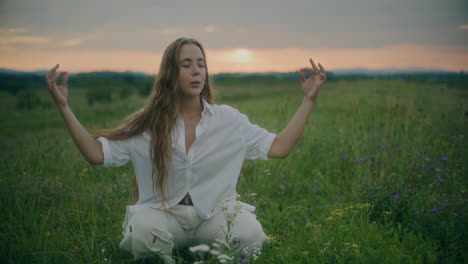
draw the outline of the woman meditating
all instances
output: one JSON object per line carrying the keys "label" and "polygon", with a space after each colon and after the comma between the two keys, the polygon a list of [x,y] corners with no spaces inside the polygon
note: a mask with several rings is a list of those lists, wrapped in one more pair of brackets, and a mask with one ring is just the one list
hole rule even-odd
{"label": "woman meditating", "polygon": [[[261,248],[267,237],[253,212],[255,207],[237,200],[236,186],[243,162],[247,159],[258,159],[287,158],[302,134],[310,114],[316,102],[320,86],[326,81],[324,67],[319,62],[320,71],[310,58],[311,67],[301,68],[299,72],[304,98],[297,112],[278,136],[250,122],[248,117],[229,105],[214,105],[204,49],[198,41],[188,38],[179,38],[169,45],[163,55],[159,71],[147,103],[140,109],[123,120],[119,127],[90,134],[75,117],[68,104],[67,72],[57,73],[58,64],[47,73],[46,80],[51,94],[77,147],[89,163],[112,167],[120,166],[132,161],[136,180],[133,205],[128,206],[123,226],[123,239],[119,246],[131,252],[136,259],[157,255],[166,263],[175,263],[172,257],[173,247],[187,247],[202,244],[210,245],[217,239],[226,240],[227,220],[225,211],[237,210],[230,229],[238,244],[249,260],[253,248]],[[61,86],[55,83],[63,75]],[[310,77],[306,78],[304,72],[308,72]]]}

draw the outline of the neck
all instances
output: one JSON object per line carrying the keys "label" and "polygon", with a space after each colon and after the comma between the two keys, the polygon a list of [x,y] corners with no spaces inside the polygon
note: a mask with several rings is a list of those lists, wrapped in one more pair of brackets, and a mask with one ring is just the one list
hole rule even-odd
{"label": "neck", "polygon": [[195,96],[197,97],[183,98],[181,100],[180,113],[184,116],[189,115],[198,114],[202,112],[203,111],[203,107],[202,103],[201,98],[200,96]]}

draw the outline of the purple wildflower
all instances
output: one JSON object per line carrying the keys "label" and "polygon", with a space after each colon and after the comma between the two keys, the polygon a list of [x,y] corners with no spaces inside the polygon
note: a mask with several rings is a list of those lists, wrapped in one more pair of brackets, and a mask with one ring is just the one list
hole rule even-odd
{"label": "purple wildflower", "polygon": [[431,165],[428,165],[427,167],[433,170],[435,169],[435,167]]}
{"label": "purple wildflower", "polygon": [[390,147],[388,146],[381,146],[382,149],[388,149]]}
{"label": "purple wildflower", "polygon": [[443,157],[438,160],[442,161],[447,161],[448,159],[448,157]]}
{"label": "purple wildflower", "polygon": [[240,257],[243,261],[247,256],[245,254],[240,254]]}
{"label": "purple wildflower", "polygon": [[358,161],[358,162],[362,162],[361,163],[366,161],[368,159],[364,158],[360,158]]}
{"label": "purple wildflower", "polygon": [[398,147],[394,148],[394,151],[400,151],[401,149],[401,147]]}
{"label": "purple wildflower", "polygon": [[335,200],[339,200],[339,197],[337,196],[335,196]]}
{"label": "purple wildflower", "polygon": [[394,195],[391,195],[393,199],[397,200],[401,197],[400,196],[396,194],[392,194]]}
{"label": "purple wildflower", "polygon": [[413,210],[413,214],[416,214],[414,215],[419,214],[420,209],[417,207],[415,207],[411,210]]}
{"label": "purple wildflower", "polygon": [[345,154],[341,157],[344,159],[348,159],[349,157],[349,155],[347,154]]}
{"label": "purple wildflower", "polygon": [[440,183],[444,183],[445,181],[446,180],[440,179],[436,180]]}
{"label": "purple wildflower", "polygon": [[440,210],[441,209],[436,208],[432,208],[431,210],[430,208],[430,213],[434,215],[438,213]]}
{"label": "purple wildflower", "polygon": [[306,209],[309,211],[310,212],[314,209],[310,207]]}
{"label": "purple wildflower", "polygon": [[238,238],[233,238],[232,240],[233,244],[238,244],[240,241],[240,239]]}
{"label": "purple wildflower", "polygon": [[317,180],[314,180],[313,183],[316,184],[321,183]]}

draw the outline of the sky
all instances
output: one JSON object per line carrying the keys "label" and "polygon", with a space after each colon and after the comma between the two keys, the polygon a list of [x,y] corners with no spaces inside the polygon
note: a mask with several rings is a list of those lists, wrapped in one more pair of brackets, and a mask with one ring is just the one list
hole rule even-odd
{"label": "sky", "polygon": [[109,71],[134,71],[156,74],[165,48],[173,41],[180,37],[191,37],[200,41],[205,49],[207,65],[210,73],[233,72],[287,72],[296,71],[303,67],[310,67],[309,58],[321,63],[328,72],[339,69],[364,68],[373,70],[418,68],[457,71],[468,71],[468,1],[462,0],[265,0],[234,1],[214,0],[183,1],[129,0],[0,0],[0,68],[30,71],[51,69],[57,63],[61,65],[60,70],[72,72]]}

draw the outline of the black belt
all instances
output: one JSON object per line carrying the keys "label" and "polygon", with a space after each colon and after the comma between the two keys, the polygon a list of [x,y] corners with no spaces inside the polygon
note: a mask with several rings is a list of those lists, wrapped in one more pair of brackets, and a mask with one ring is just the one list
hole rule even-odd
{"label": "black belt", "polygon": [[184,205],[193,206],[192,200],[188,192],[184,197],[178,204]]}

